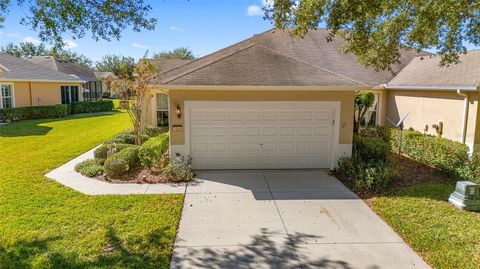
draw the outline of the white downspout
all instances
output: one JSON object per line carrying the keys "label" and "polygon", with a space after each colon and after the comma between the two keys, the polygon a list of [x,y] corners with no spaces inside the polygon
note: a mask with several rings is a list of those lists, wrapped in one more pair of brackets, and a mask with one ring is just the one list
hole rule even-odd
{"label": "white downspout", "polygon": [[468,122],[469,101],[469,95],[466,93],[462,93],[462,92],[459,88],[457,91],[457,94],[464,97],[464,108],[462,124],[462,143],[464,144],[466,143],[466,139]]}

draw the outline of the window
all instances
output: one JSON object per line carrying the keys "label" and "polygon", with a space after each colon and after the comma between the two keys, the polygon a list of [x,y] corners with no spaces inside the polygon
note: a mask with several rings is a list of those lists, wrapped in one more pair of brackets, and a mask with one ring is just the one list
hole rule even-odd
{"label": "window", "polygon": [[168,95],[159,93],[156,94],[157,108],[157,126],[162,127],[168,126],[169,124],[169,111],[168,106],[169,108],[168,101]]}
{"label": "window", "polygon": [[78,86],[61,86],[61,100],[62,104],[69,104],[73,102],[77,102],[79,101],[78,94]]}
{"label": "window", "polygon": [[373,105],[368,109],[366,114],[365,117],[365,122],[366,122],[368,126],[376,126],[378,123],[378,114],[379,98],[379,94],[375,94],[375,100]]}
{"label": "window", "polygon": [[0,108],[12,108],[14,107],[13,88],[13,84],[0,84],[1,89],[0,94]]}

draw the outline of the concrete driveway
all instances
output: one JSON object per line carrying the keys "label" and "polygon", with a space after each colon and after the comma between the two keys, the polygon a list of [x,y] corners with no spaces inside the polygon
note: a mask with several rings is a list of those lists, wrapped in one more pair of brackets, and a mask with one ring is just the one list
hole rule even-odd
{"label": "concrete driveway", "polygon": [[427,264],[388,226],[360,199],[337,180],[323,171],[287,171],[210,171],[197,173],[197,183],[188,185],[185,203],[170,268],[345,268],[429,268]]}

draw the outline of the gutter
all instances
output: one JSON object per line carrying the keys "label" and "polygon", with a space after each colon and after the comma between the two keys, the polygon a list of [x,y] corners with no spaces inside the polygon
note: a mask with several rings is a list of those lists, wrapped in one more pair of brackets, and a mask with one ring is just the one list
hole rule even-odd
{"label": "gutter", "polygon": [[469,97],[468,93],[464,93],[461,89],[457,89],[457,94],[464,97],[464,109],[462,121],[462,143],[464,144],[466,143],[466,139],[468,122],[469,101]]}
{"label": "gutter", "polygon": [[3,82],[47,82],[66,83],[85,83],[88,81],[82,80],[52,80],[34,79],[16,79],[0,78],[0,81]]}
{"label": "gutter", "polygon": [[382,86],[386,89],[401,90],[440,90],[440,91],[445,90],[453,90],[458,91],[456,90],[469,91],[477,91],[479,87],[475,86],[401,86],[389,85],[385,84]]}

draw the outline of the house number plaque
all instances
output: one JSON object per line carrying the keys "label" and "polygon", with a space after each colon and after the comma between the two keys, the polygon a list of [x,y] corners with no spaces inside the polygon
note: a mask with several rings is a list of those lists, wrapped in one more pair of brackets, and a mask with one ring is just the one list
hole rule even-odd
{"label": "house number plaque", "polygon": [[179,132],[183,131],[183,125],[172,125],[172,131],[177,132]]}

